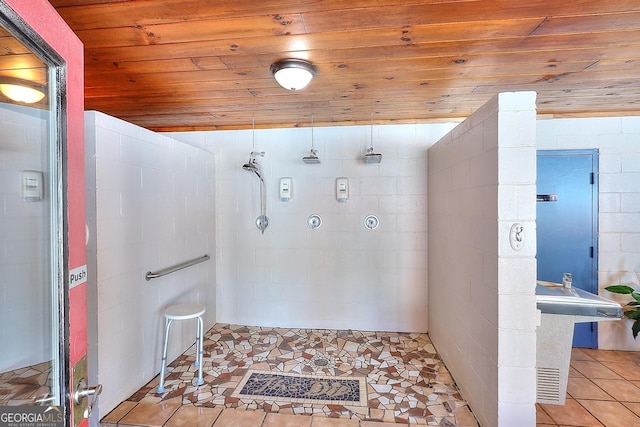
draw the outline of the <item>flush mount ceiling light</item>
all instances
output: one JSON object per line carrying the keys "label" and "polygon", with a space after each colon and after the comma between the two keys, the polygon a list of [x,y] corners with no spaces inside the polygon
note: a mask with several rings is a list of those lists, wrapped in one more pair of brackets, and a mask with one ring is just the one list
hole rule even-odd
{"label": "flush mount ceiling light", "polygon": [[271,72],[276,80],[283,88],[294,91],[304,88],[313,78],[317,73],[317,69],[314,65],[307,61],[299,59],[285,59],[272,64],[270,68]]}
{"label": "flush mount ceiling light", "polygon": [[42,100],[45,96],[45,86],[30,81],[14,78],[3,78],[0,81],[0,92],[5,96],[15,102],[30,104],[36,103]]}

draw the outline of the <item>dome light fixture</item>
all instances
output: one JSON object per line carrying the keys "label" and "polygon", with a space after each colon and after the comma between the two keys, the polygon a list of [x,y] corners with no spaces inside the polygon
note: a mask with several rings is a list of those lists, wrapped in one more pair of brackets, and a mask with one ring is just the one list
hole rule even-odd
{"label": "dome light fixture", "polygon": [[306,87],[317,73],[317,68],[308,61],[299,59],[285,59],[274,63],[271,65],[270,70],[279,85],[286,89],[294,91]]}
{"label": "dome light fixture", "polygon": [[41,101],[45,96],[45,86],[30,81],[14,78],[5,77],[0,82],[0,92],[5,96],[15,102],[27,104],[32,104]]}

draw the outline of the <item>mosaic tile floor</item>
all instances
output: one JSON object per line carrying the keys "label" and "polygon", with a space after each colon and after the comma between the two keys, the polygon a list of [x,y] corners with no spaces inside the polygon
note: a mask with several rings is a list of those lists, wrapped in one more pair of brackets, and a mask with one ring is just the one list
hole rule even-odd
{"label": "mosaic tile floor", "polygon": [[[138,403],[159,404],[181,400],[182,404],[203,408],[232,408],[282,414],[299,414],[348,419],[357,422],[384,422],[417,425],[462,426],[478,427],[446,368],[433,347],[427,334],[267,328],[217,324],[205,334],[204,351],[204,385],[196,387],[197,370],[193,365],[195,358],[194,346],[170,364],[163,394],[156,394],[158,376],[114,411],[129,410]],[[231,396],[248,370],[342,377],[366,376],[368,407],[338,404],[305,402],[283,402]],[[103,425],[114,417],[111,413],[103,421]],[[123,419],[117,425],[126,425]]]}
{"label": "mosaic tile floor", "polygon": [[44,362],[39,364],[1,373],[0,374],[0,406],[31,406],[48,403],[46,399],[50,393],[50,382],[51,362]]}

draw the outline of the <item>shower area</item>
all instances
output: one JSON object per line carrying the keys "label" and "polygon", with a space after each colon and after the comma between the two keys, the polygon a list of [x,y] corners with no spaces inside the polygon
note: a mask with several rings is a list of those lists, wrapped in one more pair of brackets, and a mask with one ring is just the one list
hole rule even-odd
{"label": "shower area", "polygon": [[[364,156],[371,144],[371,126],[348,128],[296,129],[282,130],[206,132],[170,135],[215,154],[216,232],[216,324],[206,330],[204,346],[204,386],[195,387],[194,348],[173,357],[163,395],[158,393],[156,376],[122,400],[127,416],[115,411],[106,421],[120,425],[137,425],[148,404],[186,402],[204,411],[222,408],[267,414],[303,414],[345,419],[350,421],[415,422],[477,427],[477,423],[426,333],[426,171],[420,166],[426,164],[426,144],[416,126],[392,126],[376,129],[376,148],[385,154],[385,162],[372,162]],[[331,399],[257,397],[265,388],[286,388],[288,382],[320,377],[333,381],[363,380],[362,393],[353,402],[342,395],[343,389],[334,382],[323,386],[314,383],[314,393],[329,392]],[[254,374],[281,373],[286,379],[266,379],[255,389],[245,392]],[[280,179],[289,177],[295,190],[291,198],[282,200],[278,193]],[[349,196],[346,202],[337,201],[336,178],[348,178]],[[310,228],[306,218],[315,214],[322,217],[322,227]],[[379,227],[369,227],[364,219],[373,216],[379,219]],[[261,218],[268,217],[268,227],[261,228]]]}
{"label": "shower area", "polygon": [[[248,368],[233,374],[223,347],[253,347],[256,359],[238,360],[238,366],[308,375],[319,369],[335,369],[337,376],[354,371],[356,376],[371,373],[359,370],[401,365],[386,353],[404,337],[411,337],[421,365],[406,370],[426,389],[448,375],[429,360],[445,360],[449,371],[467,390],[462,395],[481,400],[498,376],[497,370],[472,378],[465,377],[465,366],[488,366],[495,357],[488,354],[498,348],[470,348],[466,358],[456,353],[459,343],[468,346],[494,342],[497,331],[489,320],[499,312],[497,292],[484,292],[483,306],[468,305],[462,312],[446,304],[465,305],[461,291],[451,295],[444,285],[451,282],[451,273],[457,275],[454,283],[465,283],[464,274],[475,276],[480,272],[438,266],[455,258],[438,239],[447,228],[435,226],[433,238],[427,239],[427,222],[433,214],[427,207],[428,184],[446,184],[446,180],[427,176],[427,149],[432,157],[444,149],[431,147],[457,125],[452,123],[433,125],[392,125],[375,127],[375,154],[384,152],[384,162],[367,162],[363,157],[372,145],[371,126],[328,127],[315,130],[313,146],[322,162],[310,165],[300,160],[309,153],[310,133],[307,129],[269,129],[254,134],[250,131],[189,132],[165,135],[187,144],[181,145],[164,139],[148,145],[151,152],[180,153],[172,177],[146,154],[132,171],[129,157],[123,156],[113,176],[143,176],[141,191],[155,192],[178,181],[187,185],[177,192],[180,207],[204,206],[202,216],[188,210],[175,212],[179,227],[168,234],[163,229],[166,213],[139,205],[142,230],[157,222],[159,239],[144,240],[154,234],[141,233],[134,252],[153,254],[123,266],[113,264],[103,270],[107,284],[124,284],[115,292],[112,306],[104,310],[106,326],[102,331],[107,346],[122,342],[119,365],[105,359],[119,396],[101,396],[102,416],[134,394],[143,400],[147,392],[140,389],[142,383],[151,387],[159,369],[160,308],[175,302],[201,301],[207,306],[205,363],[212,362],[205,375],[205,383],[220,385]],[[183,270],[165,281],[151,281],[142,287],[144,272],[196,256],[188,252],[198,245],[198,253],[215,250],[215,271]],[[150,319],[138,333],[117,328],[128,321],[107,322],[108,314],[138,311],[136,296],[154,292],[154,298],[145,298],[145,318]],[[131,253],[128,235],[121,248],[109,241],[117,234],[106,228],[101,241],[98,229],[98,259],[114,253]],[[184,342],[170,349],[168,358],[187,378],[193,367]],[[528,389],[519,393],[527,399],[514,414],[535,421],[535,392]],[[502,337],[531,337],[519,329],[524,320],[501,326]],[[278,196],[278,182],[289,177],[295,190],[294,197],[282,201]],[[394,393],[388,384],[372,383],[382,405]],[[340,202],[335,182],[348,179],[348,199]],[[491,209],[489,197],[482,206],[472,206],[458,213],[464,216]],[[178,386],[179,375],[171,377],[179,396],[193,396],[198,390]],[[508,347],[499,355],[507,360],[530,363]],[[118,153],[128,150],[128,141],[140,134],[134,130],[121,139]],[[446,194],[431,200],[429,209],[441,209],[437,202],[446,199],[447,189],[433,188]],[[268,206],[269,229],[257,228],[256,217],[266,216]],[[96,116],[96,134],[124,125],[99,124]],[[319,330],[335,331],[336,337],[323,344]],[[481,233],[489,248],[496,244],[497,234]],[[144,366],[132,366],[130,354],[143,355]],[[528,251],[508,260],[527,262],[534,257]],[[322,218],[322,226],[313,228],[307,221],[314,214]],[[130,189],[122,179],[123,189],[116,200],[126,201]],[[122,204],[109,214],[117,216],[130,211]],[[517,370],[522,377],[535,370],[535,359],[529,368]],[[306,336],[307,343],[293,345],[294,336]],[[495,407],[484,413],[490,417],[498,413],[498,395]],[[514,300],[528,301],[525,288]],[[428,251],[436,262],[427,270]],[[195,160],[212,154],[213,163]],[[488,126],[497,122],[485,110]],[[359,331],[378,331],[371,336],[357,335]],[[499,425],[495,419],[485,419],[484,425]],[[445,404],[446,418],[456,409]],[[419,337],[427,330],[432,344]],[[487,170],[481,158],[474,168]],[[528,319],[535,320],[535,301]],[[504,322],[515,321],[506,314],[499,319]],[[444,166],[450,163],[442,160],[434,164]],[[203,230],[213,233],[203,239]],[[192,334],[186,328],[187,343]],[[465,337],[471,330],[476,338]],[[205,221],[194,225],[194,218]],[[153,396],[160,401],[167,396]]]}
{"label": "shower area", "polygon": [[[252,131],[195,132],[163,135],[153,134],[96,111],[85,114],[87,141],[87,188],[98,190],[88,195],[89,217],[89,258],[102,260],[97,266],[88,266],[89,281],[97,284],[96,295],[89,295],[89,313],[95,314],[88,342],[96,343],[90,354],[98,354],[96,380],[104,386],[99,402],[101,418],[158,375],[160,367],[162,327],[161,309],[176,302],[197,302],[206,305],[205,330],[210,330],[216,321],[235,331],[243,325],[250,328],[325,328],[329,330],[398,331],[422,333],[426,330],[426,190],[424,165],[427,147],[421,130],[412,125],[382,127],[375,147],[385,154],[385,163],[365,164],[363,155],[370,142],[370,126],[315,129],[314,146],[323,163],[310,165],[301,160],[309,153],[310,129],[279,129],[255,131],[255,146]],[[191,324],[172,331],[168,360],[186,360],[181,355],[193,337]],[[213,260],[146,282],[144,274],[208,253]],[[340,336],[314,359],[318,367],[330,357],[334,364],[361,363],[354,354],[342,362],[333,346],[345,338]],[[289,201],[280,201],[277,185],[282,177],[291,177],[295,193]],[[349,177],[349,199],[345,204],[336,201],[336,177]],[[312,214],[322,215],[323,226],[312,230],[306,220]],[[381,220],[377,229],[366,228],[363,218],[374,214]],[[346,351],[356,352],[355,344],[364,337],[351,337]],[[274,335],[262,330],[266,341],[290,339]],[[255,218],[268,217],[269,227],[261,229]],[[380,345],[382,338],[373,337],[372,350]],[[212,366],[210,372],[224,373],[226,368]],[[209,348],[212,356],[224,350]],[[440,133],[449,128],[439,125]]]}

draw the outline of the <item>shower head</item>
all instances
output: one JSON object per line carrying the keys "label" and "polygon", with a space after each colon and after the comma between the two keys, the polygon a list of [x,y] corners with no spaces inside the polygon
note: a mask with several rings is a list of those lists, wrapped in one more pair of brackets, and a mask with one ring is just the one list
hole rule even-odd
{"label": "shower head", "polygon": [[260,173],[259,165],[254,161],[246,163],[242,166],[244,170],[255,173],[258,178],[262,181],[264,182],[264,181]]}
{"label": "shower head", "polygon": [[365,164],[368,164],[381,163],[382,155],[383,154],[377,154],[373,153],[371,154],[367,154],[364,156],[364,160]]}
{"label": "shower head", "polygon": [[257,163],[251,162],[247,162],[249,163],[245,163],[242,167],[244,170],[257,173],[258,172],[258,168],[256,164]]}
{"label": "shower head", "polygon": [[307,156],[302,159],[305,164],[319,164],[321,163],[320,159],[316,156]]}
{"label": "shower head", "polygon": [[313,149],[311,149],[309,156],[306,156],[302,159],[305,164],[321,164],[320,160],[317,156],[317,150]]}
{"label": "shower head", "polygon": [[380,163],[382,159],[382,154],[380,154],[374,153],[373,147],[372,146],[367,149],[364,159],[365,164],[369,164]]}

